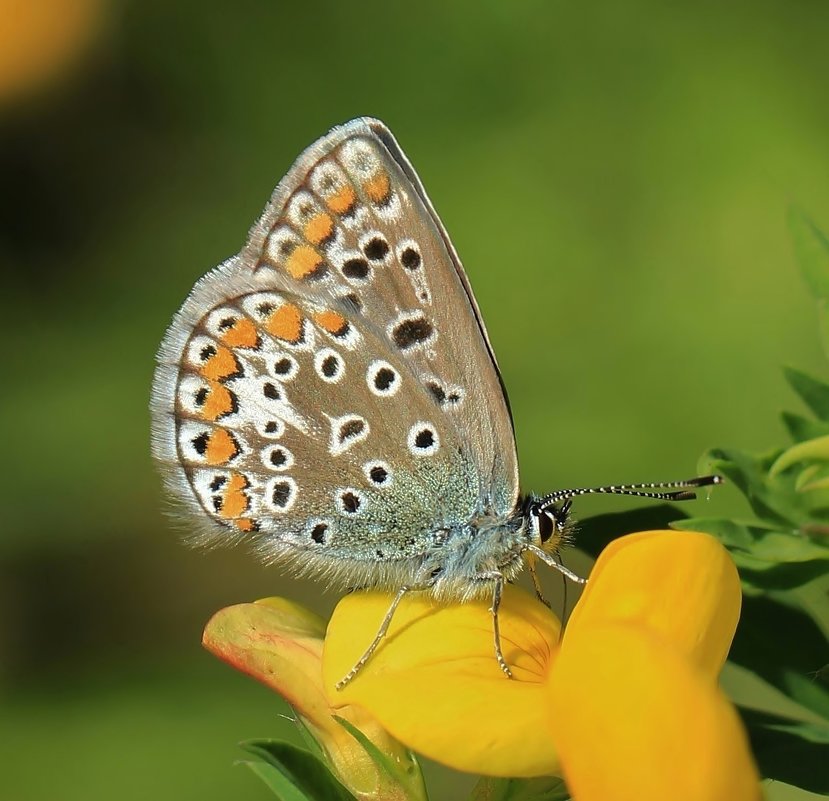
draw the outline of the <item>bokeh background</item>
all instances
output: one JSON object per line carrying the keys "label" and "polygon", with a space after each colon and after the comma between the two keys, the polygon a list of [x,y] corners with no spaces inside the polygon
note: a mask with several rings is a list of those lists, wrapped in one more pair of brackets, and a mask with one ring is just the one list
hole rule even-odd
{"label": "bokeh background", "polygon": [[[762,450],[785,442],[777,412],[794,404],[778,368],[787,362],[825,375],[813,308],[794,265],[784,212],[792,200],[829,227],[829,105],[826,101],[829,5],[813,0],[660,3],[656,0],[575,4],[545,0],[285,3],[245,0],[223,5],[184,0],[0,0],[0,317],[3,329],[0,573],[0,795],[14,801],[97,799],[267,799],[254,776],[233,765],[241,738],[292,735],[277,698],[200,650],[201,627],[222,605],[282,593],[327,612],[337,600],[318,585],[287,580],[240,552],[198,553],[182,547],[169,520],[148,453],[148,398],[154,351],[170,317],[200,274],[239,249],[272,188],[301,150],[335,123],[366,113],[386,120],[417,168],[467,267],[509,386],[526,489],[687,477],[711,445]],[[464,779],[429,766],[434,798],[453,798]],[[726,488],[694,513],[744,512],[735,490]],[[579,503],[580,516],[627,508],[618,498]],[[810,799],[777,786],[772,798]]]}

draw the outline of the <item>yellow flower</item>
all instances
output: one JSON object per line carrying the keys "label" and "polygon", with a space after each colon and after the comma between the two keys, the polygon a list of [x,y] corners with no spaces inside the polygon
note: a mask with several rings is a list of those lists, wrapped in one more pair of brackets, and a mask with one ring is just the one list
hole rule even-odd
{"label": "yellow flower", "polygon": [[[541,732],[548,728],[547,674],[558,645],[560,621],[545,607],[521,589],[507,585],[499,615],[503,652],[516,680],[507,680],[494,658],[492,620],[485,601],[441,607],[418,595],[405,599],[398,608],[386,639],[353,681],[342,690],[328,693],[331,704],[353,703],[370,710],[388,731],[420,753],[462,771],[512,777],[555,774],[558,764],[551,740]],[[378,592],[347,595],[336,608],[329,625],[323,661],[323,680],[328,688],[347,673],[372,638],[389,605],[389,595]]]}
{"label": "yellow flower", "polygon": [[[219,611],[207,624],[203,638],[204,646],[218,657],[277,691],[292,707],[325,754],[328,766],[359,800],[402,801],[425,798],[421,775],[408,750],[392,738],[367,711],[346,705],[334,710],[328,702],[322,685],[321,662],[325,624],[322,619],[300,606],[282,598],[270,598],[251,603],[240,604]],[[339,721],[338,716],[358,730],[394,765],[393,778]]]}
{"label": "yellow flower", "polygon": [[58,77],[68,69],[90,45],[103,26],[107,3],[103,0],[13,0],[0,0],[0,104],[11,98],[24,94]]}
{"label": "yellow flower", "polygon": [[495,776],[563,775],[577,801],[664,801],[753,801],[760,798],[758,777],[737,713],[715,685],[739,618],[740,590],[736,569],[723,546],[706,534],[667,531],[642,533],[618,539],[602,553],[560,643],[558,618],[524,591],[508,586],[499,615],[504,653],[515,679],[505,679],[494,659],[491,616],[486,602],[440,607],[417,595],[400,604],[385,641],[357,677],[340,692],[333,685],[348,671],[371,640],[391,600],[378,592],[353,594],[341,600],[329,624],[323,659],[324,682],[332,705],[346,704],[366,708],[393,736],[423,754],[461,770]]}

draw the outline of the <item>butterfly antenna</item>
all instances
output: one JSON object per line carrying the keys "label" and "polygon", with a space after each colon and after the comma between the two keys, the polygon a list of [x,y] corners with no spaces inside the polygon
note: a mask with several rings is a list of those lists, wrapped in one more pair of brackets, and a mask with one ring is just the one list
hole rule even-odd
{"label": "butterfly antenna", "polygon": [[556,491],[545,496],[538,501],[538,510],[542,511],[558,503],[580,496],[594,494],[603,494],[626,495],[661,500],[676,501],[694,500],[697,496],[693,490],[701,487],[717,485],[724,483],[724,479],[717,475],[708,475],[687,480],[671,482],[643,483],[614,485],[592,488],[581,488]]}

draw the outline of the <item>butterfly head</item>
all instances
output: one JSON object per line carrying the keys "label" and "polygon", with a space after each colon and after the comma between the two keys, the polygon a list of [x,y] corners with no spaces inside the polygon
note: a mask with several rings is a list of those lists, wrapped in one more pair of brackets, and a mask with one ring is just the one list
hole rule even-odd
{"label": "butterfly head", "polygon": [[567,542],[569,532],[572,526],[570,515],[572,500],[568,498],[559,504],[544,503],[543,499],[530,495],[524,502],[523,514],[530,543],[549,553],[555,553]]}
{"label": "butterfly head", "polygon": [[524,500],[521,511],[530,544],[548,553],[554,553],[568,543],[573,526],[570,516],[572,498],[595,494],[612,494],[671,501],[689,500],[696,497],[694,489],[720,484],[723,480],[720,476],[708,475],[681,481],[614,485],[590,488],[559,490],[542,497],[531,495]]}

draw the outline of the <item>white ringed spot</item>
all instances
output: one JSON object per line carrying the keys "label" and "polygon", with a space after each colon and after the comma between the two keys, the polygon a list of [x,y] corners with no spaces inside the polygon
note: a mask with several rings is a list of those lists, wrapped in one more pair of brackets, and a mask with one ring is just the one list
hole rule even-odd
{"label": "white ringed spot", "polygon": [[313,519],[307,524],[306,531],[308,536],[316,545],[327,545],[333,533],[333,524],[331,520],[323,519]]}
{"label": "white ringed spot", "polygon": [[315,370],[319,378],[328,383],[337,383],[342,380],[345,374],[345,363],[342,356],[337,352],[330,348],[322,348],[315,353],[314,364]]}
{"label": "white ringed spot", "polygon": [[268,482],[265,493],[265,499],[270,510],[279,513],[285,513],[289,511],[296,501],[298,493],[297,482],[291,477],[286,476],[274,479]]}
{"label": "white ringed spot", "polygon": [[335,456],[342,454],[354,445],[363,440],[369,435],[370,429],[368,422],[364,417],[354,414],[348,414],[338,417],[329,417],[331,432],[329,443],[329,452]]}
{"label": "white ringed spot", "polygon": [[391,469],[387,463],[378,460],[374,460],[364,464],[363,469],[365,476],[371,484],[378,487],[387,488],[393,484],[393,475]]}
{"label": "white ringed spot", "polygon": [[376,359],[369,364],[366,377],[368,387],[373,394],[382,397],[390,397],[395,395],[399,390],[402,384],[402,380],[400,374],[391,364],[384,360]]}
{"label": "white ringed spot", "polygon": [[419,270],[422,266],[422,257],[419,245],[414,239],[404,239],[397,244],[396,250],[397,256],[401,264],[406,270],[411,271]]}
{"label": "white ringed spot", "polygon": [[280,381],[289,381],[295,378],[299,370],[299,365],[296,359],[292,356],[288,354],[279,354],[272,360],[271,367],[271,373]]}
{"label": "white ringed spot", "polygon": [[434,425],[428,422],[423,421],[419,421],[412,426],[407,437],[407,443],[410,453],[416,456],[430,456],[436,453],[440,446],[440,439],[437,431]]}
{"label": "white ringed spot", "polygon": [[360,514],[364,511],[366,504],[366,500],[364,495],[361,491],[354,488],[340,488],[335,491],[335,500],[338,511],[342,514],[349,517],[354,517]]}
{"label": "white ringed spot", "polygon": [[284,471],[291,468],[295,461],[294,456],[289,449],[281,445],[277,445],[269,448],[263,451],[261,456],[262,462],[268,470]]}
{"label": "white ringed spot", "polygon": [[379,264],[385,263],[388,259],[391,248],[385,236],[377,231],[372,231],[360,237],[359,244],[360,250],[369,262]]}

